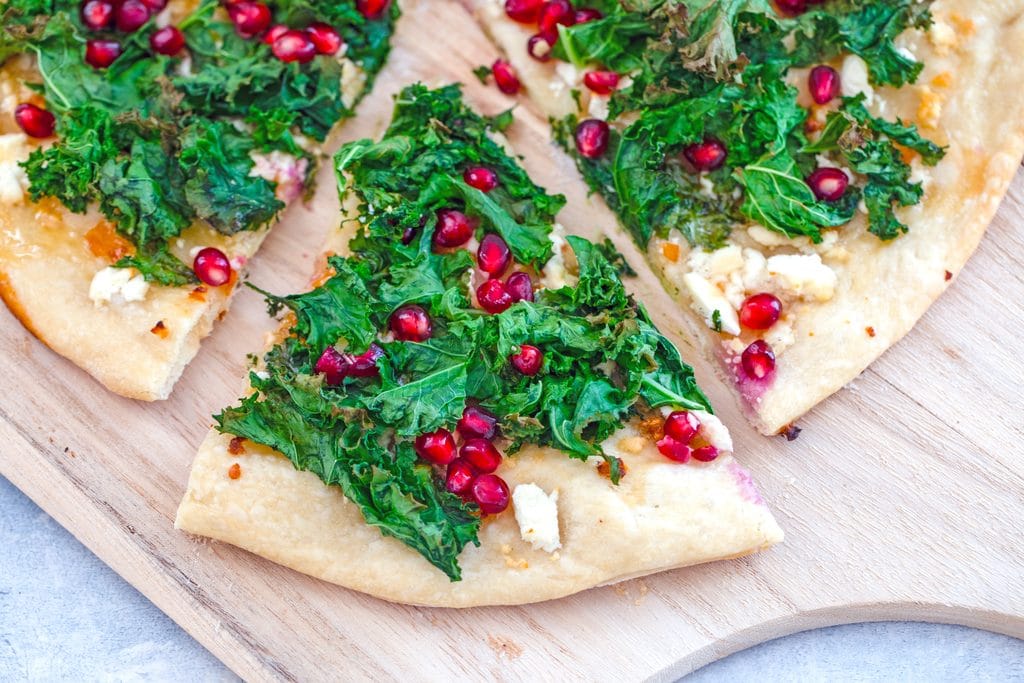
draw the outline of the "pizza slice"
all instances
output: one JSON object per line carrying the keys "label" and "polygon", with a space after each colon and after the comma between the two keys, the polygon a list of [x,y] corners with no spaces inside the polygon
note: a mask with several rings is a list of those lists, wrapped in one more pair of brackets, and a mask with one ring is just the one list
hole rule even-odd
{"label": "pizza slice", "polygon": [[1024,152],[1024,93],[1017,87],[1024,70],[1016,56],[1024,42],[1023,2],[977,3],[965,1],[783,0],[655,0],[641,4],[603,0],[575,10],[568,1],[468,2],[506,56],[492,67],[494,79],[507,93],[524,87],[533,103],[551,117],[554,136],[642,250],[745,405],[754,425],[767,434],[777,433],[848,382],[908,331],[966,263],[1004,196]]}
{"label": "pizza slice", "polygon": [[288,310],[281,335],[251,376],[251,394],[223,412],[199,450],[175,524],[183,530],[229,542],[310,575],[402,603],[447,606],[525,603],[564,596],[590,587],[680,566],[752,553],[781,540],[782,534],[746,472],[733,458],[730,433],[716,417],[679,353],[624,289],[613,264],[598,245],[563,234],[554,219],[565,200],[536,186],[500,143],[499,129],[510,117],[482,118],[464,105],[457,85],[433,90],[416,85],[399,93],[393,119],[382,140],[351,142],[336,155],[346,221],[328,245],[330,256],[319,284],[306,294],[267,297],[273,308]]}
{"label": "pizza slice", "polygon": [[285,206],[309,191],[321,149],[338,120],[347,118],[385,60],[397,8],[364,0],[279,0],[269,3],[244,0],[221,6],[213,0],[168,3],[164,0],[86,0],[9,0],[1,5],[0,59],[0,292],[13,313],[41,340],[119,394],[145,400],[164,399],[226,306],[246,265]]}

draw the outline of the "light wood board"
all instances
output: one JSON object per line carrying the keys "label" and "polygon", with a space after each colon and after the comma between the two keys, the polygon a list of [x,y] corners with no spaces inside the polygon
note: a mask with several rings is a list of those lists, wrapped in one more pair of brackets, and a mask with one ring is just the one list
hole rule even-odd
{"label": "light wood board", "polygon": [[[239,396],[248,352],[258,351],[272,326],[259,296],[245,289],[166,403],[144,404],[116,397],[34,339],[5,310],[0,316],[0,350],[6,363],[0,382],[0,471],[236,672],[251,680],[398,679],[669,679],[765,639],[828,624],[881,619],[913,619],[962,623],[1024,638],[1024,359],[1024,177],[1019,175],[987,236],[958,281],[907,337],[846,389],[801,421],[804,432],[794,443],[753,433],[705,363],[697,362],[698,375],[736,437],[738,457],[752,470],[787,533],[786,543],[758,556],[657,575],[535,606],[460,611],[396,606],[303,576],[226,545],[194,539],[171,528],[194,450],[210,425],[210,415]],[[433,1],[406,5],[392,61],[344,138],[374,135],[386,124],[393,92],[418,77],[434,84],[463,79],[470,100],[489,114],[512,103],[470,76],[470,68],[493,60],[493,50],[458,4]],[[311,208],[294,207],[253,264],[251,280],[278,293],[299,291],[307,280],[324,234],[337,224],[337,204],[328,167]],[[547,141],[544,123],[520,110],[509,136],[537,180],[571,200],[561,219],[571,232],[593,235],[615,228],[609,213],[590,203],[572,165]],[[614,239],[642,276],[628,284],[694,361],[673,308],[629,242],[619,234]]]}

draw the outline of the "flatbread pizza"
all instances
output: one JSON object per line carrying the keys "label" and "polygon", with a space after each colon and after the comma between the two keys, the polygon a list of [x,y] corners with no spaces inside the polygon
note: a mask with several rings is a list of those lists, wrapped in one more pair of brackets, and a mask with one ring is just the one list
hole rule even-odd
{"label": "flatbread pizza", "polygon": [[368,0],[277,0],[268,4],[247,0],[219,5],[216,1],[110,0],[9,0],[0,6],[0,107],[0,293],[12,312],[41,340],[119,394],[145,400],[164,399],[226,306],[247,264],[284,207],[309,192],[314,170],[335,124],[349,116],[386,58],[397,7]]}
{"label": "flatbread pizza", "polygon": [[1024,71],[1019,53],[1024,42],[1024,2],[810,0],[652,0],[644,2],[597,1],[575,8],[568,2],[468,0],[469,4],[505,55],[488,70],[505,93],[521,90],[551,119],[554,137],[576,160],[582,175],[641,247],[694,331],[745,405],[754,424],[767,435],[784,431],[803,413],[847,383],[908,331],[966,263],[992,218],[1024,154],[1024,94],[1018,86]]}
{"label": "flatbread pizza", "polygon": [[464,105],[457,85],[431,90],[417,84],[399,93],[391,126],[380,141],[362,140],[344,146],[335,157],[346,220],[329,242],[326,270],[307,294],[267,297],[273,309],[286,310],[282,332],[250,376],[251,394],[223,412],[199,449],[175,524],[182,530],[229,542],[305,573],[389,600],[413,604],[458,607],[535,602],[648,573],[751,553],[781,541],[782,534],[751,479],[733,456],[730,433],[714,414],[679,353],[625,290],[617,274],[617,256],[605,247],[562,232],[554,219],[565,200],[536,186],[502,145],[500,131],[511,117],[483,118]]}

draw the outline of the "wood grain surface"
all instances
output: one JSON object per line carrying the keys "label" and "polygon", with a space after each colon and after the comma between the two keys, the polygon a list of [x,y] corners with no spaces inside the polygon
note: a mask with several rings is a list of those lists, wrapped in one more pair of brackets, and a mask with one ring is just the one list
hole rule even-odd
{"label": "wood grain surface", "polygon": [[[661,574],[539,605],[457,611],[392,605],[312,579],[225,545],[174,532],[172,522],[194,450],[211,423],[209,416],[239,395],[248,352],[258,351],[273,324],[257,294],[245,289],[166,403],[144,404],[117,397],[38,342],[6,310],[0,316],[0,350],[7,363],[0,379],[0,471],[236,672],[251,680],[398,679],[670,679],[730,653],[773,637],[826,624],[881,619],[953,621],[1024,638],[1024,401],[1020,395],[1024,372],[1024,179],[1019,175],[981,247],[953,287],[908,336],[852,384],[806,417],[796,442],[756,435],[685,339],[674,307],[605,209],[590,201],[570,162],[548,142],[544,123],[520,109],[509,137],[535,179],[571,201],[560,218],[570,231],[594,236],[607,229],[641,276],[627,283],[697,366],[698,376],[736,437],[738,456],[754,473],[787,534],[786,543],[758,556]],[[389,119],[391,94],[416,78],[434,84],[463,79],[469,100],[489,114],[512,103],[470,76],[471,67],[492,61],[494,50],[456,2],[406,2],[392,61],[343,138],[376,135]],[[293,207],[252,265],[251,280],[278,293],[302,290],[324,235],[338,223],[331,169],[324,166],[319,192],[309,207]]]}

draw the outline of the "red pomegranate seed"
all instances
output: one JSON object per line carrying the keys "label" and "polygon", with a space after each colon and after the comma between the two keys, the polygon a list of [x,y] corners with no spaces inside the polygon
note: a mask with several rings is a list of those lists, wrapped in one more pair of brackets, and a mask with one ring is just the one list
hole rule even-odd
{"label": "red pomegranate seed", "polygon": [[226,6],[231,20],[234,24],[237,33],[244,38],[251,38],[267,29],[270,25],[272,17],[269,7],[265,3],[249,0],[240,0]]}
{"label": "red pomegranate seed", "polygon": [[473,482],[470,490],[473,499],[484,514],[496,514],[505,510],[509,504],[510,496],[509,488],[505,481],[496,475],[492,474],[480,474]]}
{"label": "red pomegranate seed", "polygon": [[747,376],[753,379],[761,380],[769,378],[775,371],[775,355],[769,344],[763,340],[755,340],[743,352],[741,358],[742,366]]}
{"label": "red pomegranate seed", "polygon": [[505,272],[511,262],[511,253],[505,241],[495,233],[488,233],[481,241],[478,249],[477,258],[480,269],[494,277],[498,277]]}
{"label": "red pomegranate seed", "polygon": [[618,73],[611,71],[591,71],[584,74],[583,80],[584,85],[590,90],[596,94],[601,95],[606,95],[615,90],[619,82],[620,78]]}
{"label": "red pomegranate seed", "polygon": [[528,273],[522,272],[514,272],[506,280],[506,289],[512,298],[513,302],[526,301],[534,301],[534,294],[532,280]]}
{"label": "red pomegranate seed", "polygon": [[268,45],[272,45],[280,36],[290,30],[289,27],[283,24],[276,24],[267,30],[263,37],[263,42]]}
{"label": "red pomegranate seed", "polygon": [[514,368],[523,375],[532,376],[536,375],[540,371],[543,361],[543,354],[537,347],[525,344],[520,346],[520,353],[510,356],[510,361]]}
{"label": "red pomegranate seed", "polygon": [[457,458],[447,465],[445,480],[445,488],[450,492],[459,495],[467,494],[476,476],[474,469],[471,464],[460,458]]}
{"label": "red pomegranate seed", "polygon": [[29,136],[35,138],[45,138],[53,135],[55,128],[55,118],[52,113],[32,103],[21,103],[15,107],[14,118],[19,127]]}
{"label": "red pomegranate seed", "polygon": [[496,432],[497,418],[490,412],[478,406],[466,406],[456,428],[459,434],[467,439],[476,438],[489,439],[493,438]]}
{"label": "red pomegranate seed", "polygon": [[466,183],[472,187],[484,192],[488,192],[496,187],[498,183],[498,176],[494,171],[486,167],[480,166],[474,166],[466,169],[463,174],[463,178]]}
{"label": "red pomegranate seed", "polygon": [[594,8],[580,8],[574,12],[574,23],[579,24],[586,23],[590,21],[598,20],[603,18],[603,14],[598,10]]}
{"label": "red pomegranate seed", "polygon": [[492,72],[497,86],[500,91],[511,96],[519,91],[521,85],[515,70],[510,63],[504,60],[498,59],[492,64]]}
{"label": "red pomegranate seed", "polygon": [[489,279],[478,287],[476,293],[478,302],[484,310],[495,315],[508,309],[514,303],[504,284],[500,279]]}
{"label": "red pomegranate seed", "polygon": [[327,347],[315,365],[315,371],[325,375],[325,380],[329,385],[334,386],[340,383],[342,379],[349,376],[358,377],[371,377],[379,375],[378,359],[383,355],[383,351],[377,344],[371,344],[367,351],[362,354],[356,355],[338,352],[333,346]]}
{"label": "red pomegranate seed", "polygon": [[377,19],[381,17],[389,5],[389,0],[357,0],[356,5],[358,11],[367,19]]}
{"label": "red pomegranate seed", "polygon": [[380,369],[377,363],[380,358],[384,355],[383,350],[376,344],[370,344],[367,351],[361,354],[348,357],[349,361],[348,373],[352,376],[361,377],[368,377],[379,376]]}
{"label": "red pomegranate seed", "polygon": [[844,195],[849,183],[849,178],[842,169],[830,167],[823,167],[817,169],[809,175],[806,181],[815,195],[819,200],[831,202],[837,201]]}
{"label": "red pomegranate seed", "polygon": [[314,367],[315,372],[325,376],[325,382],[330,386],[335,386],[339,384],[347,374],[346,369],[346,363],[343,354],[338,351],[332,346],[328,346],[323,352]]}
{"label": "red pomegranate seed", "polygon": [[316,22],[307,27],[306,31],[318,54],[333,55],[337,53],[342,45],[342,39],[339,33],[331,26],[325,23],[320,22]]}
{"label": "red pomegranate seed", "polygon": [[114,15],[114,5],[106,0],[89,0],[81,6],[80,14],[83,25],[87,28],[94,31],[98,31],[108,27],[112,22]]}
{"label": "red pomegranate seed", "polygon": [[609,125],[604,121],[597,119],[586,119],[578,124],[575,133],[575,142],[577,150],[584,157],[593,159],[601,157],[607,149],[610,137]]}
{"label": "red pomegranate seed", "polygon": [[681,443],[688,444],[698,432],[700,425],[700,421],[690,412],[684,410],[682,411],[674,411],[666,418],[663,429],[665,436],[670,437]]}
{"label": "red pomegranate seed", "polygon": [[143,4],[145,4],[150,10],[152,14],[157,14],[165,8],[167,4],[167,0],[142,0]]}
{"label": "red pomegranate seed", "polygon": [[538,20],[539,33],[552,44],[556,42],[558,35],[557,25],[572,26],[575,21],[575,12],[568,0],[548,0],[541,8]]}
{"label": "red pomegranate seed", "polygon": [[125,32],[134,32],[148,21],[150,17],[150,10],[148,6],[140,0],[124,0],[115,8],[115,24],[118,31]]}
{"label": "red pomegranate seed", "polygon": [[533,58],[541,62],[548,62],[551,58],[552,45],[545,37],[540,34],[535,34],[528,39],[527,44],[527,52]]}
{"label": "red pomegranate seed", "polygon": [[502,459],[501,454],[491,442],[483,438],[474,438],[466,441],[460,449],[460,456],[481,473],[487,473],[494,472],[500,464]]}
{"label": "red pomegranate seed", "polygon": [[803,13],[806,9],[806,0],[776,0],[776,3],[780,11],[786,14],[795,15]]}
{"label": "red pomegranate seed", "polygon": [[508,17],[518,22],[530,24],[534,23],[538,20],[540,11],[544,3],[543,0],[506,0],[505,5],[505,11]]}
{"label": "red pomegranate seed", "polygon": [[389,326],[395,337],[400,341],[423,342],[430,338],[432,334],[432,323],[426,311],[420,306],[413,304],[400,307],[390,316]]}
{"label": "red pomegranate seed", "polygon": [[214,247],[207,247],[200,250],[196,255],[194,260],[193,269],[198,278],[205,284],[216,287],[226,284],[231,279],[232,269],[227,256],[220,250]]}
{"label": "red pomegranate seed", "polygon": [[727,151],[723,143],[713,138],[707,138],[702,142],[690,145],[683,149],[683,153],[687,160],[699,171],[711,171],[720,168],[724,163],[727,155]]}
{"label": "red pomegranate seed", "polygon": [[716,459],[719,454],[718,448],[711,444],[694,449],[692,452],[692,457],[696,460],[703,462],[710,462]]}
{"label": "red pomegranate seed", "polygon": [[295,30],[288,30],[281,34],[274,42],[271,47],[272,53],[283,62],[291,62],[308,63],[316,56],[317,51],[313,41],[306,32]]}
{"label": "red pomegranate seed", "polygon": [[454,438],[448,430],[441,428],[434,432],[419,435],[414,442],[414,449],[420,458],[437,465],[447,465],[456,459],[456,447]]}
{"label": "red pomegranate seed", "polygon": [[840,76],[834,68],[826,65],[820,65],[813,68],[810,72],[808,80],[809,86],[809,90],[813,100],[818,104],[826,104],[839,95],[841,88]]}
{"label": "red pomegranate seed", "polygon": [[763,292],[748,297],[742,304],[739,311],[739,320],[743,326],[749,329],[763,330],[772,327],[779,319],[782,309],[781,301],[771,293]]}
{"label": "red pomegranate seed", "polygon": [[460,211],[453,209],[440,209],[437,213],[438,223],[433,236],[433,241],[436,246],[443,248],[452,248],[460,246],[467,242],[472,237],[476,223]]}
{"label": "red pomegranate seed", "polygon": [[90,40],[86,42],[85,62],[95,68],[105,68],[109,66],[121,55],[122,51],[121,45],[117,41],[97,39],[99,40]]}
{"label": "red pomegranate seed", "polygon": [[179,53],[185,47],[185,39],[184,35],[177,27],[171,26],[167,26],[158,30],[151,34],[149,42],[151,47],[155,53],[169,56],[173,56]]}
{"label": "red pomegranate seed", "polygon": [[401,241],[403,245],[409,245],[413,240],[418,232],[417,228],[413,226],[410,226],[404,229]]}
{"label": "red pomegranate seed", "polygon": [[676,461],[685,463],[689,460],[692,454],[692,448],[686,443],[677,440],[670,436],[665,436],[657,442],[657,447],[660,453],[668,458]]}

